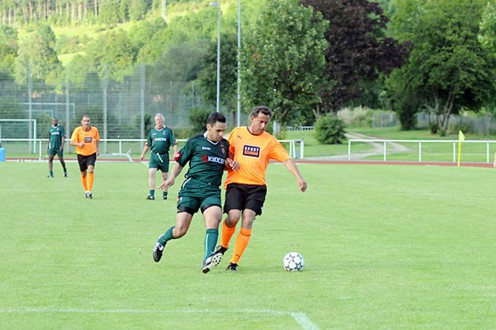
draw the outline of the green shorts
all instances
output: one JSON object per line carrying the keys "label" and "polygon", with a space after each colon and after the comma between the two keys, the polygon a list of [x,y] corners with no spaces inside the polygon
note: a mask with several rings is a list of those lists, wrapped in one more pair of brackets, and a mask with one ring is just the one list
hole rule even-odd
{"label": "green shorts", "polygon": [[186,212],[192,215],[198,212],[200,208],[202,213],[208,208],[212,206],[217,206],[221,209],[221,205],[220,192],[218,196],[210,196],[203,198],[183,196],[178,198],[177,208],[178,212]]}
{"label": "green shorts", "polygon": [[168,173],[169,169],[169,154],[167,153],[159,154],[152,152],[151,155],[149,162],[149,168],[155,168],[160,170],[163,172]]}
{"label": "green shorts", "polygon": [[48,149],[48,155],[56,155],[56,154],[61,157],[63,157],[63,150],[61,150],[58,148],[52,148]]}
{"label": "green shorts", "polygon": [[178,194],[179,198],[178,199],[177,208],[178,212],[186,212],[192,214],[196,213],[200,208],[202,212],[209,207],[214,205],[221,207],[221,191],[219,187],[214,187],[196,180],[188,179],[183,184]]}

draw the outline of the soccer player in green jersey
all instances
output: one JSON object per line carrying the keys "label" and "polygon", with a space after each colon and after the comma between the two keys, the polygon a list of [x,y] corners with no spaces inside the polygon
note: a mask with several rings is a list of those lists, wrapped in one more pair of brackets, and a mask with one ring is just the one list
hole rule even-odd
{"label": "soccer player in green jersey", "polygon": [[[164,126],[165,122],[165,117],[160,113],[155,115],[155,120],[156,126],[150,130],[145,146],[140,157],[143,161],[146,152],[151,149],[151,154],[149,162],[149,177],[148,181],[149,189],[149,194],[146,200],[155,200],[155,178],[158,169],[161,169],[163,181],[167,179],[169,168],[169,150],[172,145],[175,153],[177,153],[177,142],[171,129]],[[163,190],[163,199],[167,200],[167,190]]]}
{"label": "soccer player in green jersey", "polygon": [[65,130],[62,126],[58,124],[58,119],[53,117],[52,121],[52,125],[49,130],[48,146],[47,148],[48,160],[49,174],[48,178],[53,178],[53,160],[56,153],[60,162],[63,168],[64,173],[64,177],[67,177],[67,171],[65,162],[63,157],[63,153],[66,136]]}
{"label": "soccer player in green jersey", "polygon": [[229,157],[229,142],[222,137],[226,129],[226,117],[216,112],[209,115],[206,125],[207,131],[203,134],[190,138],[175,158],[176,162],[168,179],[158,187],[164,189],[173,185],[176,178],[184,167],[189,163],[189,167],[178,195],[176,224],[168,229],[164,234],[160,236],[153,250],[153,258],[155,262],[159,262],[162,256],[164,248],[168,241],[179,238],[185,235],[189,228],[194,214],[200,210],[203,214],[206,226],[206,232],[204,242],[204,255],[202,267],[202,272],[207,273],[221,262],[222,253],[213,254],[218,238],[218,228],[222,216],[220,187],[224,170],[228,168],[238,170],[238,164]]}

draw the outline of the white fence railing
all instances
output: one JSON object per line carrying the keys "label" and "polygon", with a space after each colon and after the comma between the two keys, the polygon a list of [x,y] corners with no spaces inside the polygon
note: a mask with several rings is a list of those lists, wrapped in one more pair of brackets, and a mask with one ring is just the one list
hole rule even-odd
{"label": "white fence railing", "polygon": [[[146,141],[145,139],[100,139],[100,156],[107,156],[124,157],[132,161],[131,151],[139,157]],[[39,160],[43,159],[46,153],[48,145],[48,139],[3,138],[0,142],[6,150],[7,154],[26,154],[37,155]],[[288,152],[291,158],[295,158],[300,159],[304,157],[304,140],[279,140],[283,145],[287,145]],[[67,140],[64,150],[66,154],[75,150],[75,147],[70,146]],[[177,139],[180,147],[188,139]]]}
{"label": "white fence railing", "polygon": [[314,126],[286,126],[286,130],[289,131],[309,131],[314,129]]}
{"label": "white fence railing", "polygon": [[[458,148],[459,140],[395,140],[373,139],[350,139],[348,142],[348,160],[353,159],[352,148],[352,143],[364,143],[382,145],[382,151],[383,161],[388,161],[388,155],[402,153],[394,147],[400,144],[410,143],[418,145],[416,153],[418,162],[423,162],[423,146],[430,144],[452,144],[451,152],[452,158],[452,162],[456,163],[457,161]],[[494,152],[491,151],[491,145],[496,145],[496,140],[464,140],[461,145],[472,144],[479,144],[485,146],[484,151],[486,163],[492,163],[491,158]],[[391,150],[389,154],[387,150]]]}

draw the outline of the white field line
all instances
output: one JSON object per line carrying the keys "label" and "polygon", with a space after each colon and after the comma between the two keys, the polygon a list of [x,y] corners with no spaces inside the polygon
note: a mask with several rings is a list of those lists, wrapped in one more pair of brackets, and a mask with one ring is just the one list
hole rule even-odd
{"label": "white field line", "polygon": [[[93,314],[104,314],[108,313],[113,314],[142,314],[165,313],[190,313],[194,314],[219,313],[223,314],[227,312],[226,310],[212,310],[206,309],[200,310],[194,309],[156,310],[124,309],[89,309],[67,308],[0,308],[0,313],[24,314],[35,313],[70,313]],[[235,310],[230,309],[229,312],[255,314],[255,313],[273,315],[286,315],[292,317],[300,326],[303,330],[316,330],[320,329],[317,325],[310,320],[305,313],[299,312],[293,312],[270,310],[253,310],[249,309]]]}

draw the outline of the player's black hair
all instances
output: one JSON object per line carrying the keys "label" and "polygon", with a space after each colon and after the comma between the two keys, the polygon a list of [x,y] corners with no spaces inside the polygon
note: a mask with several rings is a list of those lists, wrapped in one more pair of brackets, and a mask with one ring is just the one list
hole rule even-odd
{"label": "player's black hair", "polygon": [[208,116],[206,123],[212,125],[212,126],[217,122],[226,123],[226,117],[222,114],[218,112],[214,112]]}
{"label": "player's black hair", "polygon": [[252,111],[251,116],[253,117],[257,117],[259,113],[261,113],[267,116],[272,116],[272,112],[271,109],[265,106],[255,106]]}

